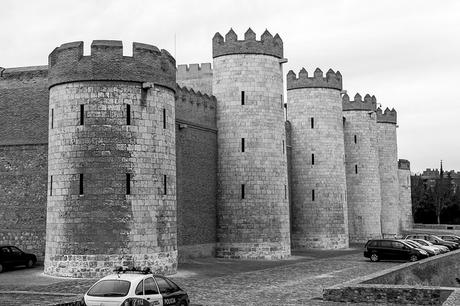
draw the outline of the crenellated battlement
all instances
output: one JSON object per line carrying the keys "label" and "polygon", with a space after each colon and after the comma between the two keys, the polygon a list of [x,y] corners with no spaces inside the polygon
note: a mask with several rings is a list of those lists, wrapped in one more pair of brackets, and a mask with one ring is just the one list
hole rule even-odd
{"label": "crenellated battlement", "polygon": [[210,63],[201,63],[203,64],[178,65],[176,76],[176,80],[179,86],[183,87],[192,88],[196,91],[200,91],[203,93],[212,94],[212,85],[213,71]]}
{"label": "crenellated battlement", "polygon": [[323,76],[323,72],[318,68],[314,71],[313,77],[309,77],[307,72],[305,68],[302,68],[299,73],[297,78],[295,73],[291,70],[287,73],[287,90],[303,88],[329,88],[333,89],[342,90],[342,76],[339,71],[335,72],[331,69],[327,70],[326,77]]}
{"label": "crenellated battlement", "polygon": [[404,159],[399,159],[398,162],[398,169],[406,170],[410,170],[410,162],[408,160]]}
{"label": "crenellated battlement", "polygon": [[213,108],[215,109],[217,101],[215,97],[213,95],[209,96],[208,94],[203,94],[199,91],[195,92],[193,89],[189,89],[186,87],[182,87],[178,85],[177,86],[176,92],[176,96],[175,96],[177,101],[181,101],[184,103],[196,104],[198,106],[202,106],[205,108]]}
{"label": "crenellated battlement", "polygon": [[395,109],[394,108],[390,110],[391,109],[387,108],[382,112],[381,108],[377,108],[376,112],[377,114],[377,122],[380,123],[389,123],[396,124],[397,122],[397,113]]}
{"label": "crenellated battlement", "polygon": [[88,57],[83,55],[83,42],[73,42],[64,44],[59,47],[55,48],[49,56],[49,87],[62,83],[81,81],[100,80],[110,80],[144,82],[152,82],[169,88],[173,90],[176,88],[176,76],[175,59],[165,50],[159,50],[156,46],[139,43],[133,43],[133,56],[123,56],[123,45],[121,41],[103,40],[94,40],[91,45],[91,53]]}
{"label": "crenellated battlement", "polygon": [[217,101],[215,97],[211,95],[203,94],[200,91],[196,92],[192,89],[189,89],[178,85],[176,91],[175,101],[176,109],[176,121],[199,126],[215,129],[216,127],[216,107]]}
{"label": "crenellated battlement", "polygon": [[183,75],[188,74],[192,75],[199,74],[212,73],[212,68],[211,63],[203,63],[199,64],[198,63],[194,64],[190,64],[188,65],[186,64],[178,65],[177,68],[177,73]]}
{"label": "crenellated battlement", "polygon": [[244,35],[244,40],[238,40],[237,34],[231,29],[225,36],[225,41],[223,36],[218,32],[214,35],[212,43],[213,45],[213,58],[225,55],[238,54],[255,54],[270,55],[279,58],[283,58],[283,42],[279,35],[272,36],[268,30],[265,30],[261,36],[260,41],[256,40],[256,35],[250,27]]}
{"label": "crenellated battlement", "polygon": [[375,96],[371,96],[368,94],[365,95],[364,100],[362,98],[360,94],[358,93],[354,96],[354,100],[350,100],[349,96],[345,93],[342,97],[342,101],[343,111],[355,111],[353,110],[362,111],[375,111],[376,109],[376,105],[377,101]]}

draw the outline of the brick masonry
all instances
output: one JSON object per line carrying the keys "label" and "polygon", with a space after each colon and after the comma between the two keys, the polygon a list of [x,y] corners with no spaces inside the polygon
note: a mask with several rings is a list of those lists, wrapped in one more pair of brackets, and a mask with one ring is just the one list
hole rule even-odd
{"label": "brick masonry", "polygon": [[176,135],[177,187],[177,221],[178,241],[179,261],[182,262],[194,257],[215,256],[216,234],[216,211],[217,135],[215,116],[216,108],[215,98],[204,95],[198,95],[183,88],[176,93]]}
{"label": "brick masonry", "polygon": [[33,67],[11,68],[3,70],[0,79],[0,118],[2,123],[0,131],[0,144],[40,144],[47,143],[48,139],[48,120],[47,122],[48,107],[47,66],[37,66]]}
{"label": "brick masonry", "polygon": [[[252,54],[234,54],[214,58],[213,93],[219,101],[217,105],[218,151],[218,207],[217,234],[218,240],[217,257],[246,258],[263,258],[270,259],[287,257],[290,253],[289,224],[289,213],[287,189],[287,162],[285,144],[284,110],[282,101],[283,87],[282,65],[275,56]],[[245,138],[244,151],[242,153],[242,138]],[[244,91],[244,105],[242,105],[242,91]],[[244,199],[241,193],[244,185]]]}
{"label": "brick masonry", "polygon": [[[45,273],[53,275],[85,277],[105,274],[105,262],[110,261],[121,266],[125,260],[121,255],[132,256],[139,264],[139,259],[144,258],[141,263],[151,267],[160,272],[175,273],[177,261],[176,213],[176,184],[174,92],[169,89],[155,86],[146,90],[138,83],[114,81],[90,81],[68,83],[50,87],[50,109],[55,115],[50,120],[48,165],[49,182],[53,178],[52,190],[48,190],[48,205]],[[129,183],[132,194],[127,195],[126,173],[131,175]],[[80,125],[80,105],[84,105],[84,124]],[[127,105],[130,105],[131,124],[127,125]],[[81,173],[83,176],[83,195],[79,189]],[[163,126],[163,109],[166,114],[166,127]]]}
{"label": "brick masonry", "polygon": [[0,146],[0,180],[2,187],[0,190],[0,227],[0,244],[9,244],[17,246],[26,252],[34,253],[39,261],[43,261],[45,253],[46,205],[47,161],[47,153],[48,149],[47,144],[32,144],[30,145],[4,145]]}
{"label": "brick masonry", "polygon": [[[346,194],[346,185],[342,109],[342,102],[339,90],[328,88],[296,88],[288,90],[288,118],[291,124],[292,158],[292,197],[293,201],[292,214],[292,247],[298,249],[309,248],[344,248],[349,246]],[[313,118],[313,128],[311,128],[311,118]],[[312,155],[314,153],[314,165]]]}
{"label": "brick masonry", "polygon": [[381,237],[381,225],[380,214],[375,212],[381,212],[381,199],[377,135],[377,127],[376,114],[371,102],[364,103],[358,98],[351,104],[356,107],[347,107],[349,104],[348,96],[344,96],[343,102],[344,106],[343,116],[345,117],[344,126],[345,157],[347,192],[348,220],[350,242],[358,243],[368,241],[369,239]]}

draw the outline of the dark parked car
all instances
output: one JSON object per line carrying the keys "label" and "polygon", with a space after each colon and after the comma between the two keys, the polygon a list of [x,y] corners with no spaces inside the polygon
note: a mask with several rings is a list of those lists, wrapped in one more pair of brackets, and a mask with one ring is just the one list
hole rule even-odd
{"label": "dark parked car", "polygon": [[10,246],[0,245],[0,272],[2,272],[5,267],[12,267],[17,266],[24,265],[29,268],[35,264],[37,260],[35,255],[24,252],[18,248],[14,246]]}
{"label": "dark parked car", "polygon": [[459,244],[454,242],[446,241],[435,235],[429,234],[410,234],[405,237],[405,239],[423,239],[428,241],[436,245],[440,245],[447,246],[450,250],[454,250],[459,248]]}
{"label": "dark parked car", "polygon": [[421,249],[415,248],[407,244],[400,240],[394,239],[374,239],[367,242],[365,246],[364,256],[368,258],[374,262],[378,261],[382,259],[403,260],[416,261],[425,258],[429,256],[427,252]]}

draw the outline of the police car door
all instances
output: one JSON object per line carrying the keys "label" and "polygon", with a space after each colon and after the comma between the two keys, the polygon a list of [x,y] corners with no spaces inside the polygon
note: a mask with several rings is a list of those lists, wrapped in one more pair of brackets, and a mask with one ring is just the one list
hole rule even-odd
{"label": "police car door", "polygon": [[157,286],[152,276],[148,277],[148,278],[144,279],[144,298],[149,301],[150,305],[159,306],[163,306],[163,298],[161,294],[160,294]]}
{"label": "police car door", "polygon": [[155,279],[158,285],[159,289],[160,292],[163,297],[163,304],[164,306],[177,305],[179,304],[179,299],[180,297],[174,289],[164,278],[155,275]]}

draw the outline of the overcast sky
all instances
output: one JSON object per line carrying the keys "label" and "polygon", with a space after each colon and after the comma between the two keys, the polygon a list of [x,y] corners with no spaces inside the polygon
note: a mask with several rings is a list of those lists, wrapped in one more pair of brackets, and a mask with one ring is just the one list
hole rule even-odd
{"label": "overcast sky", "polygon": [[132,41],[153,44],[176,55],[177,64],[212,62],[211,40],[216,31],[224,35],[232,27],[241,39],[249,26],[259,37],[266,28],[273,34],[279,33],[284,42],[285,57],[290,61],[285,66],[285,74],[291,69],[297,73],[303,66],[311,73],[317,66],[325,72],[330,68],[341,71],[345,90],[353,97],[357,91],[363,96],[367,93],[375,95],[382,106],[396,109],[398,113],[398,158],[410,159],[413,172],[438,167],[440,158],[444,161],[444,168],[460,170],[460,101],[458,94],[460,79],[460,1],[417,1],[413,0],[375,1],[366,0],[304,1],[257,1],[247,0],[235,1],[223,0],[201,1],[186,0],[140,1],[92,1],[88,0],[68,1],[20,1],[0,0],[0,66],[6,68],[47,64],[48,54],[57,46],[63,43],[80,40],[85,42],[85,53],[89,54],[89,45],[93,39],[108,39],[123,40],[125,54],[130,56]]}

